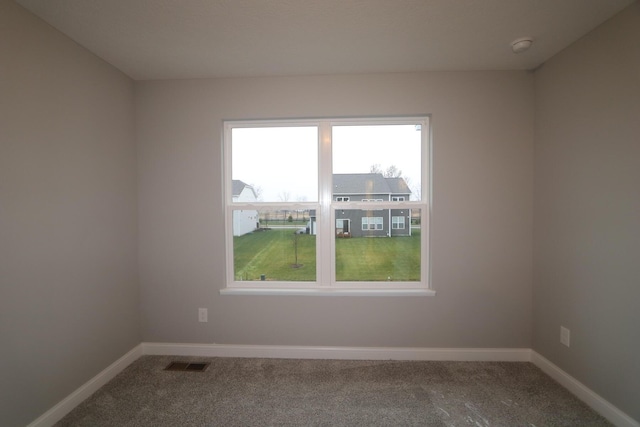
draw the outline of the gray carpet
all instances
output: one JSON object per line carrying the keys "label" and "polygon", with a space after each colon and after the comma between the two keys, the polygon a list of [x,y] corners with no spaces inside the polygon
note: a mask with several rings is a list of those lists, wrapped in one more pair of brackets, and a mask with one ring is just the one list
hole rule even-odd
{"label": "gray carpet", "polygon": [[[304,360],[177,357],[145,356],[140,358],[60,421],[57,426],[392,426],[609,426],[608,422],[530,363],[514,362],[424,362]],[[212,363],[205,372],[175,372],[162,370],[173,360]]]}

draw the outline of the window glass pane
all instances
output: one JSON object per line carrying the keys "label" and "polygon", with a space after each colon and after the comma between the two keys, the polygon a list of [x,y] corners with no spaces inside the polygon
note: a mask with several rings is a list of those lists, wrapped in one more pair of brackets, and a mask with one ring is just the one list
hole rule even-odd
{"label": "window glass pane", "polygon": [[406,226],[404,226],[405,217],[403,216],[393,216],[392,219],[392,229],[402,229]]}
{"label": "window glass pane", "polygon": [[232,128],[231,160],[232,178],[234,182],[233,200],[238,202],[235,186],[238,181],[253,187],[257,202],[271,202],[318,201],[318,129],[314,126],[296,127]]}
{"label": "window glass pane", "polygon": [[280,210],[233,210],[233,243],[234,277],[236,281],[316,281],[316,230],[315,218],[310,211]]}
{"label": "window glass pane", "polygon": [[421,180],[422,176],[421,159],[422,133],[420,124],[401,125],[337,126],[332,127],[332,159],[334,186],[334,196],[350,196],[350,201],[359,201],[367,199],[390,201],[392,197],[401,197],[396,200],[421,200]]}
{"label": "window glass pane", "polygon": [[[366,210],[354,209],[352,210],[336,210],[336,218],[341,218],[343,225],[343,230],[336,229],[335,238],[335,253],[336,281],[420,281],[421,244],[420,209],[402,209]],[[345,223],[354,224],[362,224],[362,227],[349,228],[349,232],[345,234],[344,227]],[[405,222],[406,227],[392,228],[392,218],[396,218],[397,223]]]}
{"label": "window glass pane", "polygon": [[[429,121],[425,118],[393,118],[385,123],[384,119],[349,121],[328,119],[315,121],[225,122],[225,184],[226,238],[228,279],[231,286],[250,288],[333,286],[347,288],[367,288],[368,281],[373,288],[422,287],[421,279],[429,276],[420,264],[427,259],[426,229],[421,230],[420,211],[427,208],[428,193],[423,198],[421,185],[429,166],[421,163],[428,141],[422,125]],[[316,222],[316,210],[332,214]]]}

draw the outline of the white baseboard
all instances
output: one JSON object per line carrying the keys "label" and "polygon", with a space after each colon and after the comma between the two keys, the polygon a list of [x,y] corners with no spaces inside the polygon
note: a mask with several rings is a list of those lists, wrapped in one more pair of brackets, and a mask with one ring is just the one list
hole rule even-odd
{"label": "white baseboard", "polygon": [[587,404],[617,427],[640,427],[640,423],[635,420],[623,412],[570,375],[554,364],[536,352],[531,349],[531,361],[544,372],[555,380],[581,400]]}
{"label": "white baseboard", "polygon": [[78,405],[137,359],[142,355],[142,344],[139,344],[127,353],[80,387],[64,399],[35,420],[26,427],[50,427],[60,420]]}
{"label": "white baseboard", "polygon": [[244,357],[267,358],[324,359],[359,360],[403,360],[426,361],[490,361],[531,362],[615,425],[619,427],[640,427],[639,423],[535,351],[525,348],[514,349],[506,348],[400,348],[378,347],[327,347],[200,344],[153,343],[145,342],[138,345],[34,421],[27,427],[50,427],[142,355],[190,356],[199,357]]}
{"label": "white baseboard", "polygon": [[459,348],[403,348],[381,347],[333,347],[287,346],[239,345],[211,344],[142,343],[144,355],[165,355],[211,357],[245,357],[270,358],[323,359],[362,360],[414,360],[437,361],[531,361],[531,349],[519,349],[499,348],[495,349]]}

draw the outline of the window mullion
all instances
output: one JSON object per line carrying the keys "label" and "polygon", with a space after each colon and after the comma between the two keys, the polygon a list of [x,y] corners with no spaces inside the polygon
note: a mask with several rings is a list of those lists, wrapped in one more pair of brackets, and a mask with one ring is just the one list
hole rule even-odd
{"label": "window mullion", "polygon": [[317,270],[318,284],[321,286],[331,286],[334,282],[333,262],[335,250],[331,230],[333,230],[332,221],[335,221],[334,215],[331,211],[332,190],[331,127],[330,122],[320,122],[319,127],[319,181],[319,197],[320,201],[319,218],[319,230],[317,234]]}

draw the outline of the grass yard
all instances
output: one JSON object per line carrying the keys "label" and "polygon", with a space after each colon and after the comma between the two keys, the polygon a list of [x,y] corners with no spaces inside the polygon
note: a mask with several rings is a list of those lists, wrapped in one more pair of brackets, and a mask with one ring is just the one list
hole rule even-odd
{"label": "grass yard", "polygon": [[420,281],[420,237],[419,230],[414,230],[411,237],[391,237],[336,239],[336,280],[341,281]]}
{"label": "grass yard", "polygon": [[[295,235],[292,229],[273,229],[271,230],[251,233],[234,238],[234,260],[236,280],[247,281],[261,280],[261,275],[265,275],[265,280],[294,281],[316,281],[315,236],[303,234]],[[420,231],[415,229],[411,237],[336,239],[336,275],[338,281],[418,281],[420,277]],[[295,260],[294,240],[297,235],[298,241],[298,267],[293,267]]]}
{"label": "grass yard", "polygon": [[[242,236],[234,237],[234,267],[236,280],[247,281],[261,280],[261,275],[265,275],[265,280],[294,281],[315,281],[316,277],[315,236],[305,234],[295,235],[293,229],[273,229],[264,231],[250,233]],[[292,267],[296,262],[295,257],[294,240],[297,236],[298,242],[298,267]]]}

